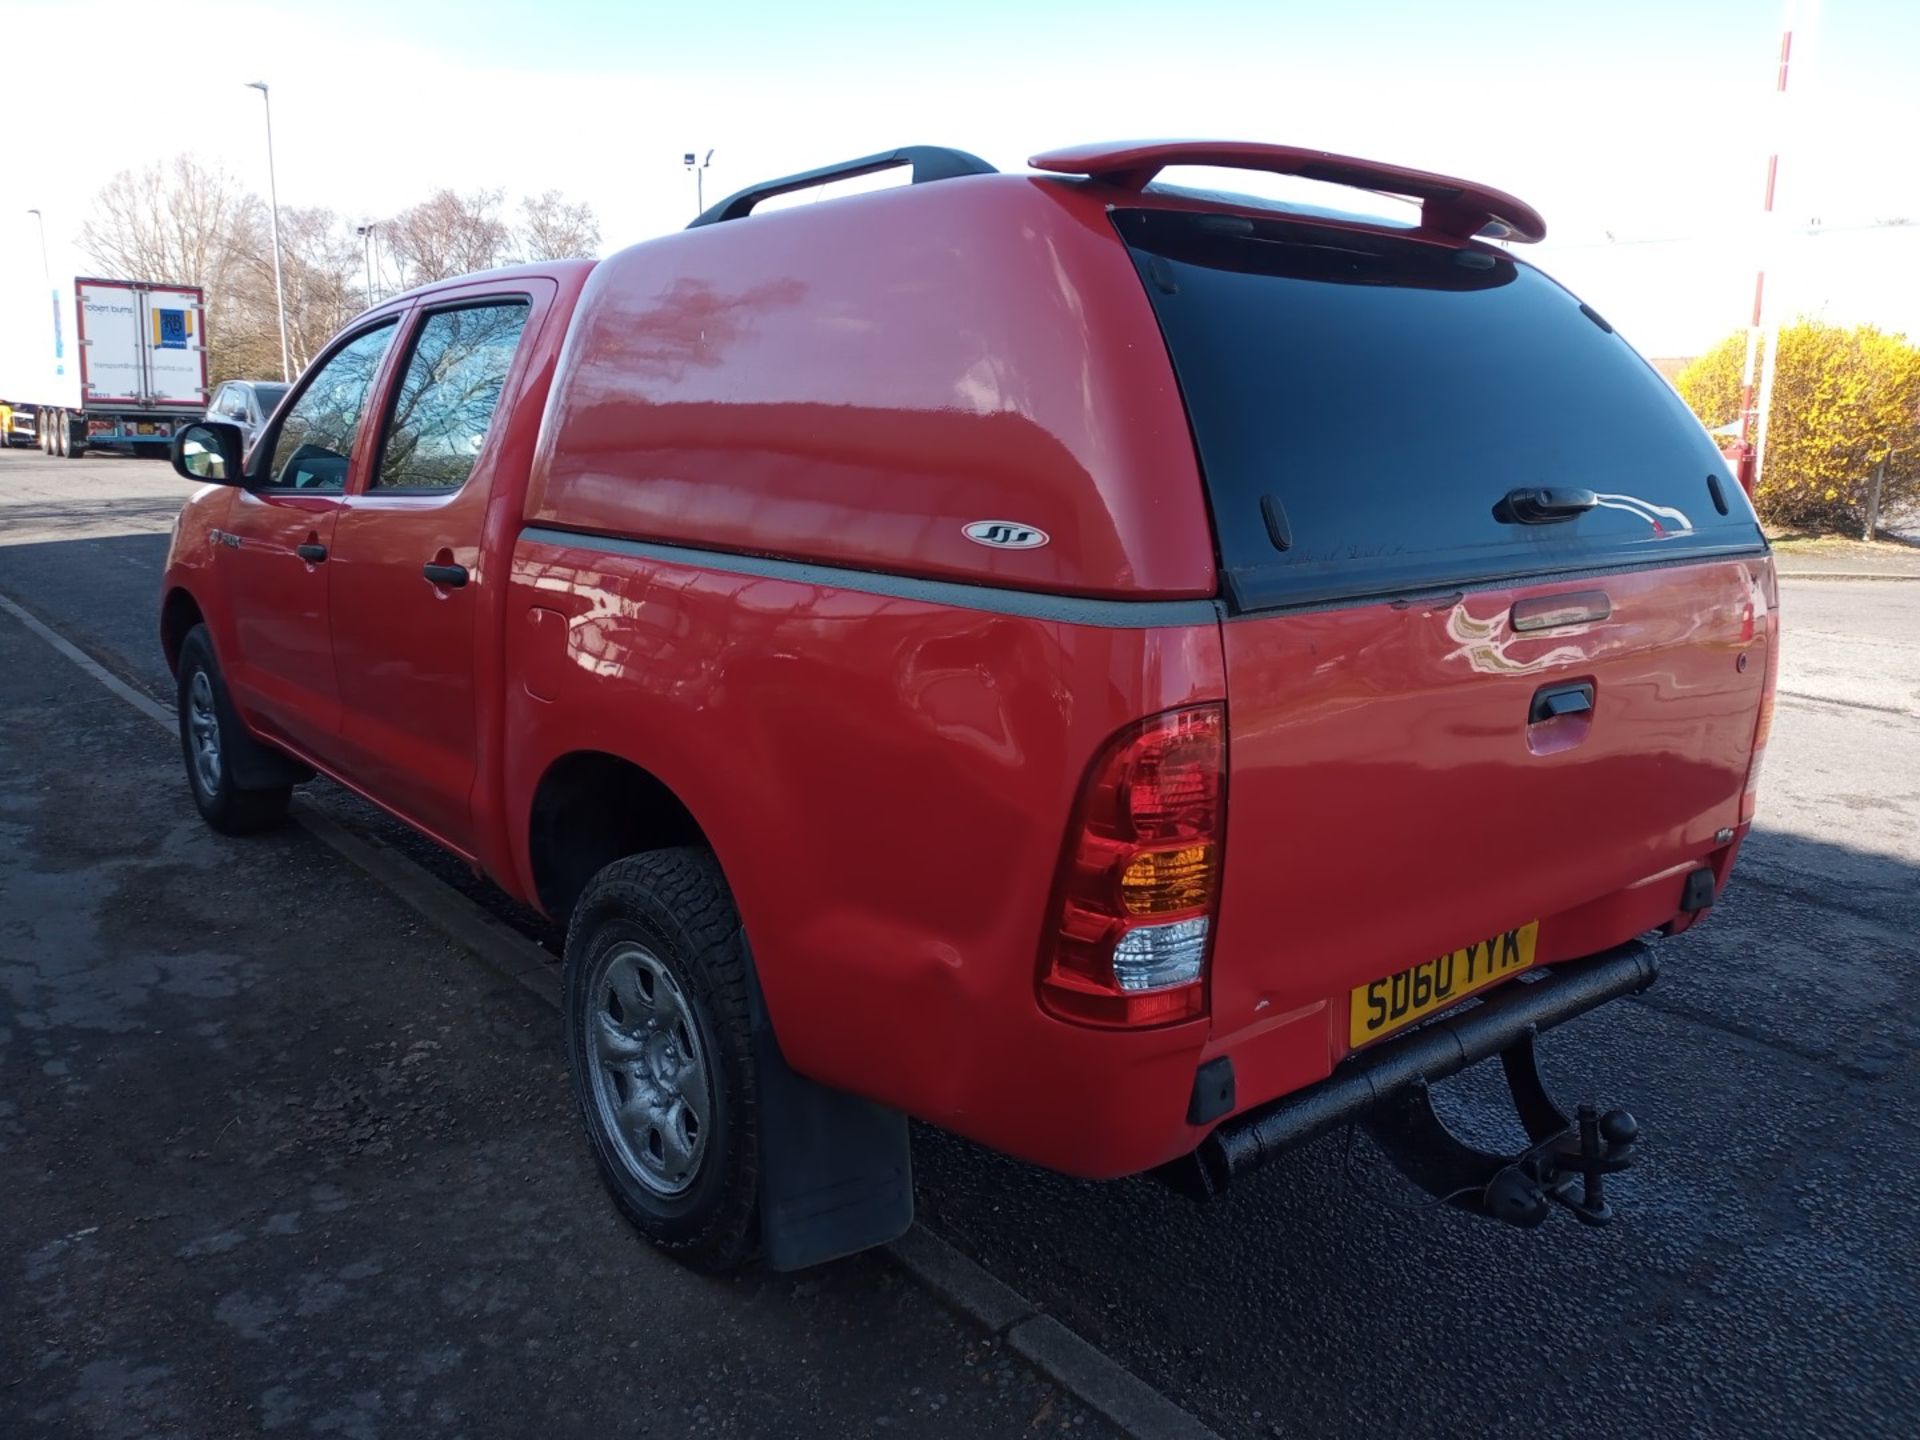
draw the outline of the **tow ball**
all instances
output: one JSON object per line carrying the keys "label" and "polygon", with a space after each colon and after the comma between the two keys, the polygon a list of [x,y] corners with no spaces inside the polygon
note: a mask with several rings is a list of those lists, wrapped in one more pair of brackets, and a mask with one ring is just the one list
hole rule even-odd
{"label": "tow ball", "polygon": [[1394,1167],[1419,1188],[1455,1207],[1526,1228],[1542,1223],[1556,1203],[1587,1225],[1606,1226],[1615,1214],[1605,1194],[1605,1177],[1631,1167],[1639,1131],[1633,1117],[1621,1108],[1601,1112],[1592,1103],[1580,1103],[1571,1117],[1555,1102],[1539,1070],[1535,1046],[1537,1029],[1529,1025],[1499,1055],[1505,1080],[1530,1145],[1514,1155],[1482,1150],[1454,1133],[1434,1109],[1428,1084],[1419,1079],[1376,1107],[1363,1123]]}

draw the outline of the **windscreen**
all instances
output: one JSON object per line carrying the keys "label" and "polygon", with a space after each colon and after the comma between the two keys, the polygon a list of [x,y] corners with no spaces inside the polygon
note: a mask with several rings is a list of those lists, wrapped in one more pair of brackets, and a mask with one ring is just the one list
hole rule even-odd
{"label": "windscreen", "polygon": [[1751,507],[1724,460],[1673,390],[1596,314],[1539,272],[1485,246],[1453,247],[1272,217],[1148,209],[1115,212],[1164,332],[1185,401],[1210,499],[1228,598],[1240,609],[1306,604],[1587,569],[1757,551],[1764,543]]}

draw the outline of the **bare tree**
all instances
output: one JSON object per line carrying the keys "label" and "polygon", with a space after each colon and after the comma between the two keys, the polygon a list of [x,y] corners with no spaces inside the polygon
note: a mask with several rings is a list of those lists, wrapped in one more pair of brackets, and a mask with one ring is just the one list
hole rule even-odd
{"label": "bare tree", "polygon": [[444,188],[383,224],[381,231],[409,286],[500,266],[511,252],[512,237],[508,226],[498,217],[505,191],[483,190],[464,197]]}
{"label": "bare tree", "polygon": [[539,196],[524,198],[519,205],[524,219],[514,235],[517,255],[526,262],[572,258],[591,258],[597,254],[601,239],[598,219],[589,204],[569,204],[558,190],[550,189]]}
{"label": "bare tree", "polygon": [[[306,367],[328,340],[367,304],[359,244],[335,212],[322,208],[283,207],[281,214],[282,266],[290,357],[296,372]],[[277,371],[277,329],[270,235],[256,225],[233,282],[225,334],[216,341],[226,374],[269,375]]]}
{"label": "bare tree", "polygon": [[[227,172],[186,153],[142,169],[121,171],[98,194],[80,235],[82,248],[106,277],[200,286],[206,293],[210,366],[216,380],[243,373],[266,375],[278,373],[277,331],[270,354],[254,359],[250,339],[258,324],[256,308],[244,299],[250,274],[262,262],[270,268],[265,205]],[[274,316],[269,304],[265,322],[272,327]]]}
{"label": "bare tree", "polygon": [[93,261],[115,278],[133,278],[220,288],[228,281],[236,255],[235,240],[263,217],[262,202],[222,169],[203,164],[194,156],[183,154],[140,171],[122,170],[96,196],[93,212],[81,227],[81,245]]}
{"label": "bare tree", "polygon": [[[268,378],[279,374],[279,333],[273,279],[272,237],[265,204],[225,171],[184,154],[139,170],[124,170],[100,191],[80,238],[92,261],[106,276],[196,285],[207,293],[210,378]],[[535,260],[593,256],[600,244],[599,225],[592,209],[553,190],[520,201],[521,224],[512,228],[500,217],[506,192],[496,189],[462,195],[444,188],[381,226],[379,231],[407,286],[486,269],[520,258]],[[284,207],[280,220],[288,347],[295,369],[303,369],[338,330],[367,304],[361,245],[335,212],[321,208]]]}

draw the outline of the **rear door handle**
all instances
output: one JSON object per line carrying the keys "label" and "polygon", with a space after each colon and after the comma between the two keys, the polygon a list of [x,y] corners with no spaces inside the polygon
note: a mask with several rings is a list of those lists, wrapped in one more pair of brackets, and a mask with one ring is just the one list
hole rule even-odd
{"label": "rear door handle", "polygon": [[1594,687],[1590,682],[1541,688],[1534,694],[1529,708],[1528,723],[1535,724],[1572,715],[1588,713],[1593,709]]}
{"label": "rear door handle", "polygon": [[468,571],[463,565],[428,563],[423,566],[423,574],[426,579],[436,585],[448,588],[460,588],[468,582]]}
{"label": "rear door handle", "polygon": [[296,553],[304,562],[315,564],[322,562],[327,558],[328,552],[326,545],[314,543],[305,543],[295,547]]}

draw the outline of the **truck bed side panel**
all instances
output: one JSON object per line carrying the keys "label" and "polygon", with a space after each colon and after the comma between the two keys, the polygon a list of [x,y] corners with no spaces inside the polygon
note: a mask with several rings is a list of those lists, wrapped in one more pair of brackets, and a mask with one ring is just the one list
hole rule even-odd
{"label": "truck bed side panel", "polygon": [[[1098,746],[1139,713],[1223,696],[1217,622],[1153,630],[1074,624],[722,569],[523,537],[516,552],[508,614],[509,671],[532,682],[509,687],[508,793],[523,832],[540,775],[570,751],[599,751],[629,758],[668,784],[704,828],[734,888],[783,1049],[797,1070],[1008,1150],[1086,1174],[1122,1175],[1161,1162],[1199,1139],[1182,1121],[1205,1023],[1127,1034],[1092,1031],[1045,1017],[1034,1000],[1039,946],[1073,796]],[[1100,1096],[1097,1116],[1084,1102],[1089,1086],[1125,1090]],[[557,611],[565,623],[529,620],[533,608]]]}

